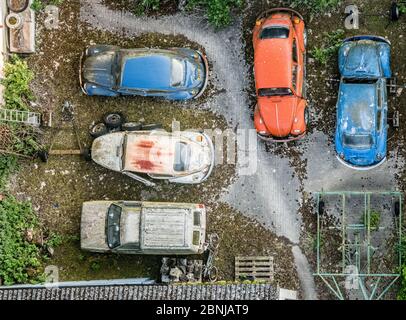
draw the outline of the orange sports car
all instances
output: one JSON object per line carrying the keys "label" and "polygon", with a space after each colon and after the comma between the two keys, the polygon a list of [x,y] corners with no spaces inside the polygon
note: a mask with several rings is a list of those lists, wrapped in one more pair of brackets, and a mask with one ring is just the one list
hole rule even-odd
{"label": "orange sports car", "polygon": [[307,34],[303,17],[293,9],[277,8],[265,12],[257,18],[256,25],[253,31],[254,61],[254,69],[257,98],[257,104],[254,115],[255,126],[259,137],[265,141],[285,142],[300,139],[306,134],[308,115],[306,96],[305,74]]}

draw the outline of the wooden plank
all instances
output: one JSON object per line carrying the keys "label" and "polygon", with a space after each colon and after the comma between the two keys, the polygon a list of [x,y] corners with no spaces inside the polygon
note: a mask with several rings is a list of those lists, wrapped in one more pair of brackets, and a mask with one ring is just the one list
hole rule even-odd
{"label": "wooden plank", "polygon": [[273,257],[267,256],[251,256],[253,257],[245,256],[240,257],[235,257],[235,277],[237,281],[242,277],[251,277],[255,279],[273,281],[273,272],[274,274],[273,265]]}

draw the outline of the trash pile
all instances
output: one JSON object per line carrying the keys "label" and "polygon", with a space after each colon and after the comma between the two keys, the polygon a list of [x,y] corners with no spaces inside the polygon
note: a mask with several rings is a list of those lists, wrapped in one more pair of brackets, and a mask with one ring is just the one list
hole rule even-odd
{"label": "trash pile", "polygon": [[161,282],[167,284],[183,282],[202,282],[202,278],[203,260],[192,260],[184,258],[172,258],[164,257],[162,260],[162,264],[160,272],[161,274]]}

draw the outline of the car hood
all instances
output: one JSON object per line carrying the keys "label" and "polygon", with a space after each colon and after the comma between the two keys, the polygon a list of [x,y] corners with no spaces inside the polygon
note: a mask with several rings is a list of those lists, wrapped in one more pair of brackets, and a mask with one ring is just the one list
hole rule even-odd
{"label": "car hood", "polygon": [[121,132],[116,132],[118,133],[113,133],[102,136],[94,140],[91,151],[92,160],[98,164],[108,169],[116,171],[122,171],[122,160],[123,144],[125,133]]}
{"label": "car hood", "polygon": [[258,99],[258,106],[261,117],[266,127],[273,136],[280,137],[285,137],[289,135],[292,129],[293,124],[296,112],[297,104],[298,102],[296,97],[276,97],[272,98],[264,97]]}
{"label": "car hood", "polygon": [[88,56],[85,60],[83,64],[83,74],[84,80],[102,86],[110,88],[114,87],[115,81],[113,69],[113,61],[115,56],[115,52],[106,52],[92,56]]}
{"label": "car hood", "polygon": [[81,226],[81,248],[85,250],[96,251],[108,251],[109,249],[106,240],[106,217],[108,209],[111,205],[111,201],[97,201],[93,202],[85,202],[82,207]]}
{"label": "car hood", "polygon": [[364,77],[369,78],[374,78],[383,77],[380,65],[381,61],[380,55],[378,49],[377,44],[371,41],[363,41],[361,42],[356,42],[347,44],[347,49],[348,51],[344,60],[345,61],[343,66],[342,75],[344,77],[355,77],[360,78]]}

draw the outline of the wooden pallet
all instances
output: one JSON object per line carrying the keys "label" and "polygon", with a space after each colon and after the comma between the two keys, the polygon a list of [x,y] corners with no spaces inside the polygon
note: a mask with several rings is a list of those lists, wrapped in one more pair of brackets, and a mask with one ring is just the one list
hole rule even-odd
{"label": "wooden pallet", "polygon": [[235,259],[235,280],[238,281],[242,279],[249,279],[262,280],[272,282],[274,278],[274,272],[273,257],[269,256],[236,256]]}

